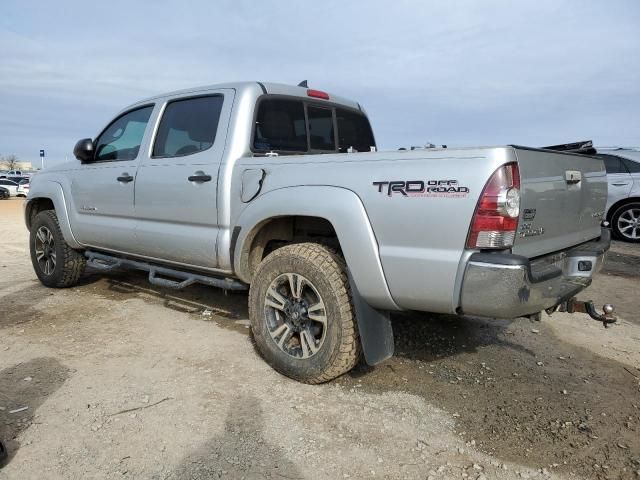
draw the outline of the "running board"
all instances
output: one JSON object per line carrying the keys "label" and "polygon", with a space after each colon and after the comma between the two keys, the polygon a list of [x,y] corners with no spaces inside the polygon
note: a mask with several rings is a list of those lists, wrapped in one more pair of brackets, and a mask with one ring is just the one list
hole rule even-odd
{"label": "running board", "polygon": [[248,285],[236,280],[228,278],[221,278],[192,273],[159,266],[144,262],[121,258],[101,253],[90,251],[86,251],[87,265],[99,271],[106,272],[122,267],[135,269],[149,272],[149,282],[155,285],[166,288],[175,289],[182,289],[195,283],[198,283],[228,290],[248,290]]}

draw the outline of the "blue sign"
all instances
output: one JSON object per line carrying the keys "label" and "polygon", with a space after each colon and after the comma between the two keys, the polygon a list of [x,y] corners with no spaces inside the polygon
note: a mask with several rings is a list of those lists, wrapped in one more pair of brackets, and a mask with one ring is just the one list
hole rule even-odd
{"label": "blue sign", "polygon": [[45,150],[41,149],[40,152],[40,157],[44,157],[45,155]]}

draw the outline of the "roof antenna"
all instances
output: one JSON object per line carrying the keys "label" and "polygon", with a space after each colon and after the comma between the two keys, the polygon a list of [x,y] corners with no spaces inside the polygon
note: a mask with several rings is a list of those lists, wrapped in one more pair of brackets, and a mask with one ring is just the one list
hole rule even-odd
{"label": "roof antenna", "polygon": [[304,80],[302,81],[297,85],[300,87],[304,88],[308,88],[308,80]]}

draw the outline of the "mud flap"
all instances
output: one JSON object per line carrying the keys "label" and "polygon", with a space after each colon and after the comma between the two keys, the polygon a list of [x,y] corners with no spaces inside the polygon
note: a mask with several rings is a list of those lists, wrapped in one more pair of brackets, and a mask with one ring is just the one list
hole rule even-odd
{"label": "mud flap", "polygon": [[352,297],[360,338],[365,360],[368,365],[375,365],[393,356],[394,350],[394,340],[392,327],[389,312],[385,312],[377,310],[372,307],[360,296],[355,283],[349,271],[348,277],[352,293]]}

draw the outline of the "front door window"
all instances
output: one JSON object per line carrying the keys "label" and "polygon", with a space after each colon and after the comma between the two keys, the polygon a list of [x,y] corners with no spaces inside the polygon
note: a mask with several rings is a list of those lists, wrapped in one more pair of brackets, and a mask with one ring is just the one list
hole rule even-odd
{"label": "front door window", "polygon": [[154,106],[147,106],[126,113],[115,120],[106,128],[96,141],[96,161],[118,161],[133,160],[137,157],[148,121]]}

